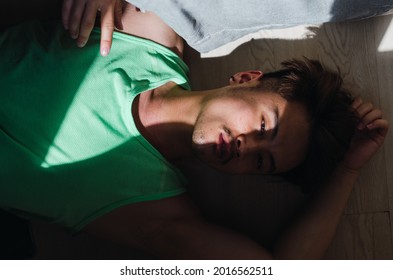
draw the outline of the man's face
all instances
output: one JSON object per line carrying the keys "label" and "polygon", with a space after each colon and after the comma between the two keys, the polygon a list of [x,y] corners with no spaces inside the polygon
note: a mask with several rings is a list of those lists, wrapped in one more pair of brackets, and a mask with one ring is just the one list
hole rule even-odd
{"label": "man's face", "polygon": [[308,144],[309,126],[304,105],[293,102],[289,102],[277,94],[247,90],[245,86],[243,90],[232,91],[228,87],[225,93],[213,96],[204,104],[195,124],[192,138],[193,149],[197,157],[212,167],[225,172],[246,174],[271,174],[285,172],[297,166],[304,159]]}

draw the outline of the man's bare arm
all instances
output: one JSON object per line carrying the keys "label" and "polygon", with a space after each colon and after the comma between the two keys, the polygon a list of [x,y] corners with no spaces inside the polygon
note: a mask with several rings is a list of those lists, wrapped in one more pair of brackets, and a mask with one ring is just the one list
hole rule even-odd
{"label": "man's bare arm", "polygon": [[252,240],[231,230],[209,223],[201,217],[198,210],[187,195],[179,196],[155,201],[151,201],[133,204],[120,208],[100,218],[86,226],[84,231],[92,235],[143,250],[160,258],[181,259],[270,259],[271,254]]}
{"label": "man's bare arm", "polygon": [[106,216],[95,221],[86,227],[85,231],[100,238],[109,239],[118,243],[143,250],[160,258],[171,259],[319,259],[323,257],[334,236],[337,225],[340,219],[355,180],[357,176],[344,174],[336,174],[339,182],[335,181],[333,185],[328,186],[320,196],[313,201],[311,206],[278,241],[277,245],[270,251],[246,236],[229,229],[208,222],[201,217],[196,209],[185,195],[160,201],[151,202],[147,205],[130,205],[114,211]]}
{"label": "man's bare arm", "polygon": [[264,248],[259,244],[246,236],[229,229],[208,222],[202,218],[197,209],[186,195],[167,199],[123,207],[93,222],[85,228],[85,231],[92,235],[136,248],[165,259],[319,259],[323,257],[334,235],[338,223],[356,177],[345,174],[338,174],[339,183],[335,180],[334,184],[325,189],[308,210],[278,241],[277,246],[271,251]]}

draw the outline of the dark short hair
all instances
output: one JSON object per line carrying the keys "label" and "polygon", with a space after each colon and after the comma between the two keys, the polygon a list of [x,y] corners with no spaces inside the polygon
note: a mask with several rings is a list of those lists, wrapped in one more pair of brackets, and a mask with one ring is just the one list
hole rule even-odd
{"label": "dark short hair", "polygon": [[349,147],[350,143],[357,121],[355,116],[351,109],[353,98],[349,92],[343,87],[343,82],[339,70],[333,71],[325,67],[318,61],[305,58],[301,60],[294,59],[286,61],[282,63],[283,69],[277,71],[264,74],[261,79],[260,87],[277,93],[290,102],[298,102],[305,105],[307,111],[310,128],[309,143],[307,153],[303,162],[292,170],[281,175],[287,180],[299,185],[306,191],[309,192],[328,181],[338,163],[343,159],[344,154]]}

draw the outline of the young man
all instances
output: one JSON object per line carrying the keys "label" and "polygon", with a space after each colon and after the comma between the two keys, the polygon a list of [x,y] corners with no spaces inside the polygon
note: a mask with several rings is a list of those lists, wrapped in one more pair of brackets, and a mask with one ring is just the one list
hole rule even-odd
{"label": "young man", "polygon": [[[0,204],[2,208],[31,219],[37,218],[62,225],[76,232],[82,231],[144,250],[163,258],[321,258],[329,244],[360,169],[382,144],[388,128],[387,122],[372,104],[355,101],[341,89],[340,78],[314,61],[292,61],[284,64],[284,70],[266,75],[259,71],[242,72],[231,77],[229,86],[207,91],[189,91],[186,66],[180,58],[183,50],[182,40],[154,14],[139,12],[129,4],[123,14],[123,33],[115,33],[110,57],[99,56],[100,33],[96,31],[81,51],[58,25],[33,23],[10,29],[0,37],[2,86],[0,120],[1,127],[0,146],[1,161]],[[184,158],[197,157],[208,164],[225,172],[248,173],[283,173],[309,161],[308,156],[321,146],[315,144],[317,132],[326,127],[323,120],[334,117],[342,129],[352,125],[351,104],[359,119],[358,133],[366,137],[353,139],[351,146],[309,209],[282,238],[271,253],[245,236],[205,221],[185,192],[185,180],[175,165]],[[329,132],[340,150],[348,135],[333,128]]]}

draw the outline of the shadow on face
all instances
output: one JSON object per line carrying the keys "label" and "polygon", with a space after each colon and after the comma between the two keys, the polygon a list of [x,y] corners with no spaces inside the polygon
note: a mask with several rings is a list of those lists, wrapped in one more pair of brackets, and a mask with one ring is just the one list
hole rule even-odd
{"label": "shadow on face", "polygon": [[193,132],[193,149],[195,156],[210,166],[224,172],[240,174],[275,174],[285,172],[295,167],[302,162],[306,154],[309,135],[309,125],[304,105],[294,102],[289,102],[277,94],[266,92],[252,92],[250,93],[238,93],[212,101],[204,107],[196,122]]}

